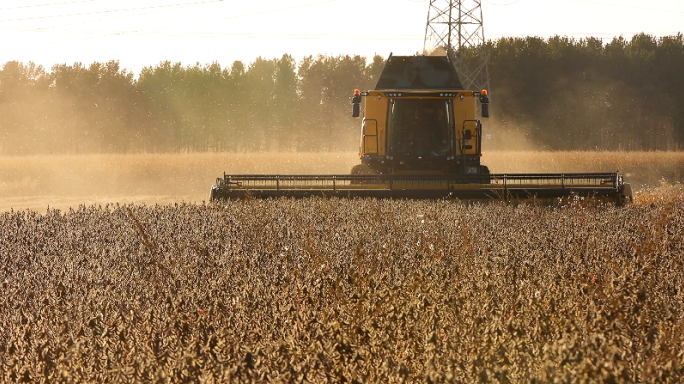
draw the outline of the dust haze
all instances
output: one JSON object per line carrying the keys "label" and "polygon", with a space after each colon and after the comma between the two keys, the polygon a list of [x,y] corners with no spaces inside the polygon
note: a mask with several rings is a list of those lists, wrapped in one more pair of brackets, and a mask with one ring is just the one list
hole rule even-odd
{"label": "dust haze", "polygon": [[494,151],[538,151],[540,147],[531,140],[530,133],[534,131],[531,125],[521,124],[501,119],[494,115],[491,118],[483,122],[483,140],[482,147],[483,152]]}
{"label": "dust haze", "polygon": [[[0,211],[29,208],[41,212],[48,207],[66,209],[80,205],[119,203],[166,204],[181,202],[200,203],[208,199],[210,187],[223,173],[320,174],[348,174],[352,166],[359,163],[357,152],[360,121],[349,118],[347,104],[326,120],[308,122],[318,128],[313,136],[301,130],[289,131],[282,126],[277,128],[280,140],[269,136],[269,125],[263,125],[254,137],[234,138],[225,132],[236,130],[229,121],[216,118],[215,132],[199,132],[198,136],[205,135],[215,146],[188,146],[171,153],[144,153],[156,151],[153,144],[170,140],[192,143],[193,137],[170,137],[173,133],[155,129],[155,121],[149,122],[147,133],[138,131],[140,126],[126,121],[121,111],[127,108],[127,100],[112,98],[107,101],[80,99],[59,87],[33,87],[33,82],[48,81],[29,65],[23,70],[29,75],[24,84],[9,84],[5,78],[2,86],[12,89],[12,99],[0,103],[0,115],[3,121],[0,144]],[[585,83],[564,78],[552,82],[553,100],[533,118],[528,115],[509,115],[498,103],[508,102],[508,110],[531,110],[516,104],[517,96],[503,88],[492,94],[492,118],[484,120],[482,161],[493,173],[596,172],[622,172],[637,190],[681,181],[684,168],[684,153],[672,151],[644,152],[629,150],[645,143],[656,148],[666,148],[673,143],[674,130],[672,121],[662,116],[650,116],[626,85],[599,81],[588,88]],[[192,115],[198,120],[202,114],[176,102],[167,113],[169,119]],[[321,152],[293,152],[299,142],[318,148]],[[647,122],[661,128],[642,137],[640,125]],[[233,146],[232,139],[253,143],[260,152],[250,151],[248,147]],[[306,119],[319,119],[320,114],[307,111]],[[573,121],[572,130],[561,124],[557,121]],[[595,151],[606,147],[614,147],[614,151]],[[226,148],[243,150],[239,152],[226,152]],[[567,150],[552,152],[551,147]],[[115,78],[127,83],[125,76]],[[5,66],[1,74],[6,74],[9,67]]]}
{"label": "dust haze", "polygon": [[563,76],[548,80],[543,86],[544,92],[530,95],[504,86],[491,92],[491,102],[492,118],[485,121],[484,133],[492,133],[491,149],[499,150],[614,151],[681,151],[674,117],[679,107],[662,92],[644,92],[637,82],[631,84],[609,79],[589,71],[571,76]]}
{"label": "dust haze", "polygon": [[[208,200],[210,187],[223,172],[251,174],[348,174],[352,166],[359,162],[357,152],[298,153],[266,152],[262,153],[224,153],[55,155],[0,157],[0,211],[31,209],[40,213],[49,207],[63,210],[83,204],[131,203],[145,204],[201,203]],[[485,150],[482,160],[495,173],[592,172],[613,172],[619,169],[638,190],[681,181],[684,161],[684,152],[586,152],[518,151]]]}
{"label": "dust haze", "polygon": [[156,204],[170,204],[178,202],[199,203],[208,200],[211,185],[224,173],[325,174],[348,174],[352,166],[358,162],[358,154],[349,152],[337,153],[201,153],[179,154],[129,154],[55,155],[0,157],[0,211],[30,209],[40,212],[50,207],[64,209],[82,204],[133,203]]}

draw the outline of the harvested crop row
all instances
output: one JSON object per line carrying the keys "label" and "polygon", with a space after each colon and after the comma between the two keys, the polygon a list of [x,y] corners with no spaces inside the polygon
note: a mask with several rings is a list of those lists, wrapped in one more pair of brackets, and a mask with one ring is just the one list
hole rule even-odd
{"label": "harvested crop row", "polygon": [[620,209],[605,207],[583,208],[578,204],[557,208],[497,204],[474,205],[445,201],[283,199],[275,200],[226,202],[216,205],[82,207],[76,211],[49,211],[45,216],[26,211],[0,214],[0,330],[0,381],[178,381],[371,382],[571,381],[580,382],[680,381],[684,375],[684,241],[684,204],[674,201]]}

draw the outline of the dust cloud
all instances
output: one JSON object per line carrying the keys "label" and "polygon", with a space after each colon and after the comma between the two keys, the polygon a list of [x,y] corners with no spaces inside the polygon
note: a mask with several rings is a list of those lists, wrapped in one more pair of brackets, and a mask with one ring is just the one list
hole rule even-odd
{"label": "dust cloud", "polygon": [[619,171],[632,186],[635,190],[659,186],[664,183],[680,183],[684,181],[684,152],[645,152],[571,151],[492,151],[483,153],[482,162],[494,173],[606,173]]}
{"label": "dust cloud", "polygon": [[483,122],[483,138],[482,149],[483,153],[490,151],[535,151],[540,149],[531,139],[530,132],[534,131],[531,126],[524,124],[519,124],[494,117]]}
{"label": "dust cloud", "polygon": [[11,61],[0,68],[0,83],[2,87],[0,94],[0,156],[23,156],[38,154],[110,153],[116,150],[125,152],[129,146],[133,145],[140,139],[131,128],[130,119],[135,117],[126,115],[126,111],[132,111],[132,103],[104,89],[100,89],[96,92],[83,91],[79,93],[74,90],[83,88],[85,84],[73,85],[74,81],[67,76],[55,79],[47,75],[41,67],[37,67],[32,63],[25,66]]}
{"label": "dust cloud", "polygon": [[[263,174],[349,174],[351,167],[359,162],[357,154],[352,152],[306,153],[199,153],[179,154],[95,155],[59,155],[0,157],[0,211],[31,209],[40,213],[48,207],[62,209],[94,204],[121,203],[151,204],[198,203],[208,200],[211,185],[224,173]],[[684,152],[604,152],[570,151],[562,152],[485,150],[481,161],[494,173],[597,172],[621,171],[637,190],[659,186],[663,183],[680,183],[684,175]],[[524,140],[518,148],[525,148]]]}
{"label": "dust cloud", "polygon": [[349,174],[351,167],[358,162],[358,154],[349,152],[335,153],[196,153],[184,154],[88,155],[0,157],[0,211],[30,209],[40,212],[46,211],[47,207],[65,209],[83,204],[132,203],[145,204],[200,203],[208,200],[210,188],[223,173],[262,174]]}

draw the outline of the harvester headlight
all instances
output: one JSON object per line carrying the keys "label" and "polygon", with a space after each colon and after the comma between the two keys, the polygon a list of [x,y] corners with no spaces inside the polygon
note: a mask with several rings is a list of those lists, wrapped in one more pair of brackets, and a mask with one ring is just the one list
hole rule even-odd
{"label": "harvester headlight", "polygon": [[472,167],[466,167],[466,173],[470,174],[474,174],[478,173],[478,167],[474,166],[475,167],[471,166]]}

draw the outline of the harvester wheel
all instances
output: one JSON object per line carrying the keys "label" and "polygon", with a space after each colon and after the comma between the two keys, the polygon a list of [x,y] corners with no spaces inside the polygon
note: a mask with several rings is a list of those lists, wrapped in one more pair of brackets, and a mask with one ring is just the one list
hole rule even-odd
{"label": "harvester wheel", "polygon": [[354,166],[351,170],[350,174],[353,175],[372,175],[376,174],[368,165],[364,164],[359,164]]}
{"label": "harvester wheel", "polygon": [[480,175],[482,178],[482,183],[486,184],[490,184],[491,182],[490,174],[491,174],[489,169],[488,167],[484,165],[480,165]]}
{"label": "harvester wheel", "polygon": [[[365,176],[378,174],[372,170],[368,165],[364,164],[359,164],[354,166],[351,170],[350,174],[353,175],[358,175]],[[357,185],[369,183],[367,181],[359,180],[352,180],[351,183],[353,185]]]}
{"label": "harvester wheel", "polygon": [[215,185],[213,186],[212,186],[210,194],[210,201],[215,201],[221,199],[221,196],[220,191],[216,185]]}

